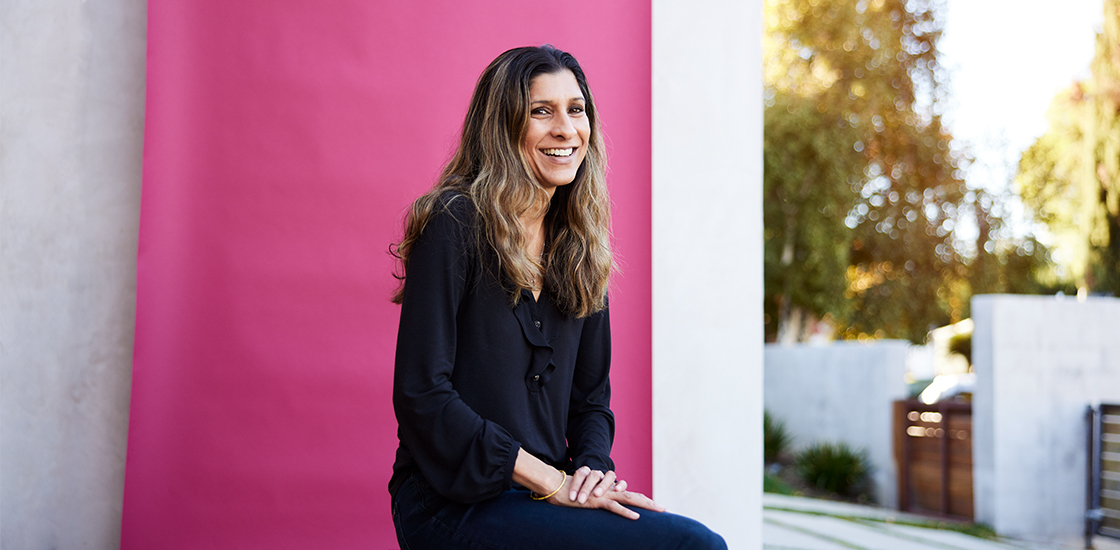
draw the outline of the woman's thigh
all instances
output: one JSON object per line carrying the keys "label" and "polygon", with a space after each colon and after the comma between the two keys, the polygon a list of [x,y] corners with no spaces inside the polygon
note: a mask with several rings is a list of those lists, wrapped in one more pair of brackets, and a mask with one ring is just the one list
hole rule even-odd
{"label": "woman's thigh", "polygon": [[710,550],[727,549],[723,539],[698,522],[675,514],[638,509],[639,520],[630,520],[606,511],[568,508],[531,500],[526,491],[512,490],[488,501],[469,505],[449,501],[440,496],[419,476],[412,476],[399,490],[393,504],[394,519],[402,550],[452,549],[492,549],[509,550],[532,549],[591,549],[600,548],[614,550],[637,549]]}

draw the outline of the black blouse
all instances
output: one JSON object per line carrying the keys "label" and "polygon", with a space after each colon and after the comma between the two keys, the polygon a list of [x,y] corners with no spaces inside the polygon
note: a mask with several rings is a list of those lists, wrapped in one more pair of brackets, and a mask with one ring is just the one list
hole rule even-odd
{"label": "black blouse", "polygon": [[517,306],[513,308],[492,253],[481,254],[477,245],[474,209],[468,196],[448,194],[411,249],[404,288],[396,353],[393,398],[400,440],[390,487],[392,494],[408,475],[418,470],[439,493],[458,502],[476,502],[493,497],[510,488],[519,447],[566,472],[585,465],[603,471],[615,468],[610,456],[615,424],[609,405],[610,326],[607,309],[585,318],[572,318],[559,311],[545,288],[537,301],[524,289]]}

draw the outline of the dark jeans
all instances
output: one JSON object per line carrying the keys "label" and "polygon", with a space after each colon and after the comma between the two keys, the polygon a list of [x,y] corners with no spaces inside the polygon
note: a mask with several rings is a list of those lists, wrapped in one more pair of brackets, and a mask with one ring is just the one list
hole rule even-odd
{"label": "dark jeans", "polygon": [[484,550],[535,550],[561,549],[565,550],[602,549],[727,550],[722,538],[697,521],[671,513],[637,509],[641,519],[631,520],[603,510],[568,508],[531,500],[526,489],[512,489],[495,498],[475,504],[463,504],[443,498],[419,474],[414,474],[400,486],[392,501],[392,513],[401,550],[446,550],[461,549]]}

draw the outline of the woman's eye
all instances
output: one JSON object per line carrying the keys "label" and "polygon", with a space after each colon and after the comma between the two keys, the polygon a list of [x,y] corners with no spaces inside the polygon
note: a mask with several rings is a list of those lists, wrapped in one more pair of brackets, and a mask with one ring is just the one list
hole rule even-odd
{"label": "woman's eye", "polygon": [[569,113],[570,112],[574,114],[581,114],[584,112],[584,108],[581,106],[575,106],[571,108],[570,109]]}
{"label": "woman's eye", "polygon": [[533,115],[546,115],[548,114],[547,109],[546,109],[542,107],[541,108],[537,108],[532,110],[531,113]]}

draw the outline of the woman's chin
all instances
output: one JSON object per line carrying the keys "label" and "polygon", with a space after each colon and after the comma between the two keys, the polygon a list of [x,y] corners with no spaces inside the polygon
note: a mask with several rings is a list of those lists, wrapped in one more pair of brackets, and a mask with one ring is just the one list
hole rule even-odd
{"label": "woman's chin", "polygon": [[547,177],[541,177],[539,175],[537,179],[542,187],[554,189],[554,188],[567,185],[573,182],[575,178],[575,170],[570,173],[548,174]]}

